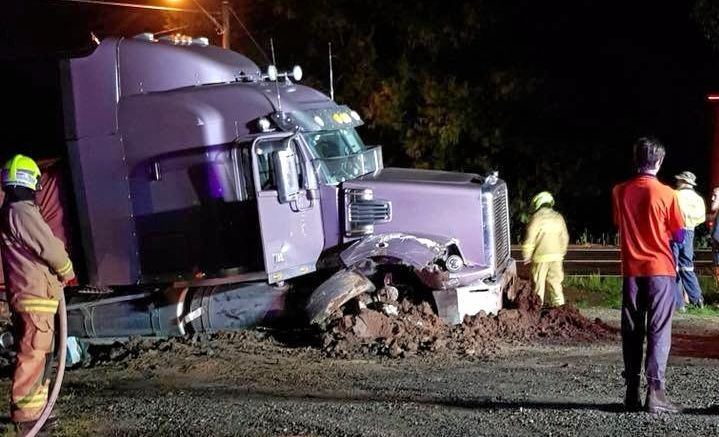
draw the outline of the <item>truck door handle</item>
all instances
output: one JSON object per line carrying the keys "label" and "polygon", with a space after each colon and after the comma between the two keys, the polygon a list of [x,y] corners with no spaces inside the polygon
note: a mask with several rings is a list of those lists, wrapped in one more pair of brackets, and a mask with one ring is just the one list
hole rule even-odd
{"label": "truck door handle", "polygon": [[312,191],[314,190],[303,190],[298,194],[298,198],[301,195],[305,197],[309,201],[309,205],[304,208],[300,206],[300,202],[296,199],[290,202],[291,209],[295,212],[301,212],[309,210],[313,208],[315,204],[316,195]]}

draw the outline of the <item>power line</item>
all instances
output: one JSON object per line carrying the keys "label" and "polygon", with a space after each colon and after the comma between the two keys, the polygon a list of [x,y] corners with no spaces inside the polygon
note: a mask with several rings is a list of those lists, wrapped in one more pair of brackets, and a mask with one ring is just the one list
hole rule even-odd
{"label": "power line", "polygon": [[267,63],[271,63],[270,62],[269,58],[266,53],[258,43],[239,17],[233,8],[229,7],[232,14],[238,22],[248,36],[255,45],[262,55]]}
{"label": "power line", "polygon": [[162,6],[148,5],[143,5],[132,3],[117,2],[111,1],[87,0],[50,0],[52,1],[56,1],[78,3],[98,5],[126,7],[133,8],[155,10],[173,12],[181,12],[200,13],[200,10],[179,8]]}

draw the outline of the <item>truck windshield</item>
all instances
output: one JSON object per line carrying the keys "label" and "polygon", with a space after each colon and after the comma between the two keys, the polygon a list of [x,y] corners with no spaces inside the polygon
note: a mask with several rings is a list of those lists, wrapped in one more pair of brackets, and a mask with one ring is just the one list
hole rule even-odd
{"label": "truck windshield", "polygon": [[354,128],[343,129],[312,132],[303,134],[312,154],[312,163],[319,178],[324,184],[332,185],[370,173],[382,168],[381,148],[377,147],[368,150]]}

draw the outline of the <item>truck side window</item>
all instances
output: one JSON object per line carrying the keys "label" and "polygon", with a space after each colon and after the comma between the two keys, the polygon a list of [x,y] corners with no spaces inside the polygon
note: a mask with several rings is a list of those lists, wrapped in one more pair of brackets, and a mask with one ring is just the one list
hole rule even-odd
{"label": "truck side window", "polygon": [[254,182],[252,169],[251,150],[247,147],[240,147],[238,151],[239,165],[242,181],[244,188],[244,193],[245,199],[250,200],[255,198]]}
{"label": "truck side window", "polygon": [[194,168],[190,168],[191,178],[194,169],[194,177],[205,183],[203,184],[196,182],[195,184],[198,190],[198,194],[207,198],[229,202],[240,201],[244,200],[242,193],[235,185],[235,162],[231,150],[225,149],[210,151],[206,152],[202,163],[198,163]]}
{"label": "truck side window", "polygon": [[260,184],[260,189],[264,191],[267,190],[276,190],[277,188],[272,161],[269,153],[265,153],[257,156]]}
{"label": "truck side window", "polygon": [[291,141],[291,147],[296,157],[296,161],[295,161],[299,183],[300,188],[305,186],[305,177],[302,164],[303,156],[295,140]]}

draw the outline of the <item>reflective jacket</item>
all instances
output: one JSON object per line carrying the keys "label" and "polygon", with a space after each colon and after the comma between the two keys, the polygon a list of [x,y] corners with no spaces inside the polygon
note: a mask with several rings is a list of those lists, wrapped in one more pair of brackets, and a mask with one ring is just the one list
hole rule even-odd
{"label": "reflective jacket", "polygon": [[526,237],[523,243],[522,248],[523,257],[526,262],[530,260],[536,263],[559,261],[563,260],[566,254],[569,238],[565,222],[561,214],[551,208],[545,207],[534,213],[529,222],[527,228]]}
{"label": "reflective jacket", "polygon": [[11,307],[17,312],[56,312],[58,296],[62,289],[62,281],[74,278],[73,266],[61,240],[55,236],[41,215],[38,207],[33,201],[18,201],[3,205],[0,211],[0,251],[2,257],[6,286]]}
{"label": "reflective jacket", "polygon": [[691,188],[682,188],[677,190],[676,191],[680,209],[684,219],[686,229],[692,230],[697,226],[706,220],[706,208],[703,198]]}

